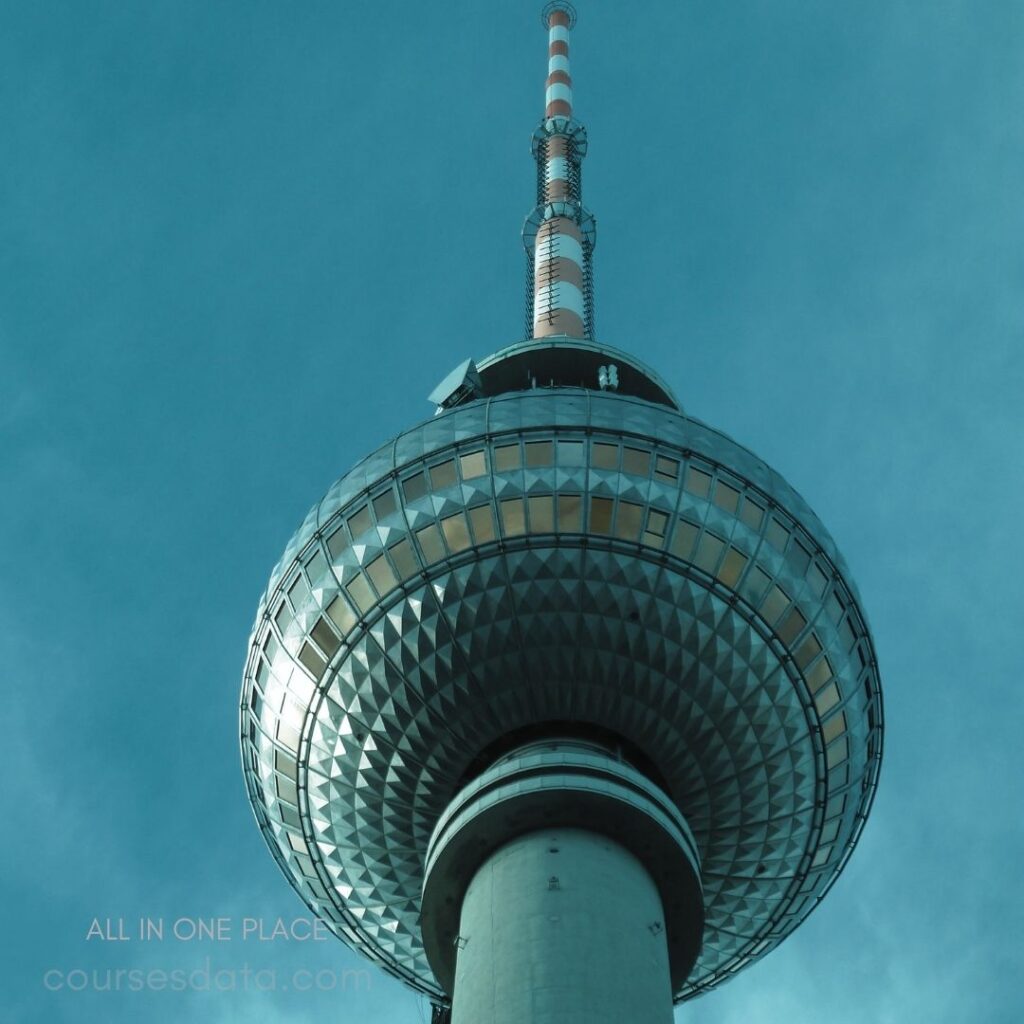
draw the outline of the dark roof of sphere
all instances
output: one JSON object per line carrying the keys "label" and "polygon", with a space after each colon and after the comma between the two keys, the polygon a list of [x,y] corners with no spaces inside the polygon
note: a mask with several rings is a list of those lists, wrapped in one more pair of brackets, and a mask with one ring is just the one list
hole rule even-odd
{"label": "dark roof of sphere", "polygon": [[481,750],[534,723],[576,722],[607,730],[644,753],[685,815],[700,846],[707,913],[703,953],[676,998],[685,999],[723,980],[776,945],[806,916],[836,878],[860,833],[876,786],[881,754],[881,699],[874,651],[853,583],[828,533],[798,494],[756,456],[721,433],[664,405],[621,394],[557,387],[499,395],[456,407],[403,433],[358,463],[310,512],[273,573],[254,625],[242,696],[243,766],[256,815],[279,864],[303,898],[342,938],[421,991],[444,998],[424,958],[417,927],[423,860],[431,830]]}

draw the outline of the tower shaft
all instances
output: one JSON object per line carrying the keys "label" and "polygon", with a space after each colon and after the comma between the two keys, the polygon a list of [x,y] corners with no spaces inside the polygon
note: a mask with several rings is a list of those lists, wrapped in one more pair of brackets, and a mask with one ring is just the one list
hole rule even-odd
{"label": "tower shaft", "polygon": [[584,830],[550,828],[516,838],[494,853],[477,871],[463,899],[455,987],[451,1024],[567,1024],[577,1021],[589,1024],[672,1024],[672,991],[662,903],[656,885],[638,859],[611,838]]}

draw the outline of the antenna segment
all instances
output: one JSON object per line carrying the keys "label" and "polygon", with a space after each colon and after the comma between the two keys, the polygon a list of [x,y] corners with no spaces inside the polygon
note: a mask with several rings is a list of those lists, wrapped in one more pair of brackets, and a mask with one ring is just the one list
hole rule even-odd
{"label": "antenna segment", "polygon": [[596,241],[596,219],[582,206],[581,163],[587,151],[587,129],[573,117],[569,53],[569,33],[577,18],[573,6],[564,0],[555,0],[544,7],[541,17],[550,37],[544,118],[533,134],[532,151],[537,163],[537,205],[525,222],[522,235],[527,257],[526,336],[536,338],[558,335],[593,339],[593,299],[592,254]]}

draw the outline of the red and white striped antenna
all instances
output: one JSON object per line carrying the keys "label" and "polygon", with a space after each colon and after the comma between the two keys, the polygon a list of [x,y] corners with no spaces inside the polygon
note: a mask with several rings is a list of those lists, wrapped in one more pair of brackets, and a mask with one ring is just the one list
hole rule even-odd
{"label": "red and white striped antenna", "polygon": [[573,117],[572,88],[569,60],[569,34],[577,19],[574,7],[565,0],[552,0],[542,10],[542,20],[548,32],[548,73],[546,81],[544,118],[534,133],[532,148],[537,164],[537,205],[524,224],[523,241],[527,256],[527,337],[541,338],[559,335],[589,339],[593,338],[593,303],[592,254],[596,239],[596,221],[582,204],[581,163],[587,149],[586,128]]}

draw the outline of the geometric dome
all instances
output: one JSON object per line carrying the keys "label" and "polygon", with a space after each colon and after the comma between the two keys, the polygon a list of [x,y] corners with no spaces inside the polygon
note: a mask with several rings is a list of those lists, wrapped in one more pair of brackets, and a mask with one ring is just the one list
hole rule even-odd
{"label": "geometric dome", "polygon": [[274,571],[256,617],[244,674],[241,713],[243,768],[257,819],[281,868],[304,900],[344,940],[435,1001],[447,999],[426,961],[418,925],[425,853],[433,829],[451,799],[510,736],[590,734],[613,737],[682,810],[699,848],[706,917],[702,953],[674,999],[683,1000],[716,985],[778,944],[811,911],[839,874],[859,835],[875,792],[881,756],[882,708],[875,653],[853,582],[828,533],[798,494],[750,451],[674,407],[673,399],[559,386],[476,397],[406,431],[358,463],[309,513]]}

